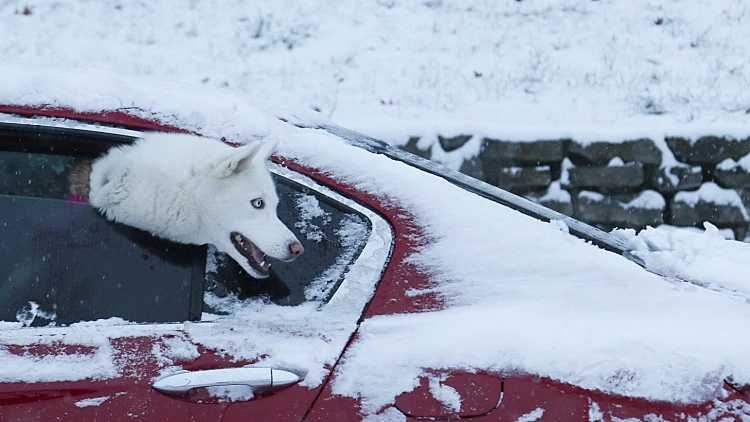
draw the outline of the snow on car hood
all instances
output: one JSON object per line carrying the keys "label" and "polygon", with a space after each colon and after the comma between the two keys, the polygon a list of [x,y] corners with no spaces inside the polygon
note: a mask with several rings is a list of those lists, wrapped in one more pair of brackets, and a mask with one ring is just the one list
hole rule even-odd
{"label": "snow on car hood", "polygon": [[[467,192],[443,180],[384,157],[368,153],[320,130],[295,128],[269,118],[232,92],[130,88],[125,84],[109,85],[109,77],[88,75],[85,91],[72,79],[1,70],[0,102],[33,105],[48,104],[65,105],[84,110],[136,107],[158,111],[158,115],[182,127],[240,142],[272,132],[281,138],[280,154],[336,175],[341,181],[396,202],[415,216],[432,243],[410,258],[431,275],[435,283],[430,292],[437,292],[447,304],[443,310],[415,314],[380,316],[362,322],[359,336],[338,367],[333,386],[336,394],[362,398],[364,412],[374,412],[393,401],[398,394],[413,389],[426,369],[454,368],[537,374],[592,389],[657,400],[692,402],[716,396],[725,378],[730,375],[739,383],[750,383],[750,335],[750,298],[740,291],[748,291],[750,246],[712,236],[674,239],[662,253],[640,247],[642,258],[690,282],[660,277],[619,256],[600,249],[567,234],[561,224],[541,222]],[[291,355],[297,352],[296,336],[276,333],[275,353]],[[242,349],[241,337],[217,341],[207,334],[198,340],[237,353]],[[331,356],[305,357],[306,365],[320,365]],[[303,309],[274,310],[280,319]],[[708,266],[714,257],[722,257],[722,266]]]}

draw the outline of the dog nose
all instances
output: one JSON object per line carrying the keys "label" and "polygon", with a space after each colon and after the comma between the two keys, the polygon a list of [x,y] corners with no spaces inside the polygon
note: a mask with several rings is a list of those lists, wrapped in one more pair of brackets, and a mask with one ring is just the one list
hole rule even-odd
{"label": "dog nose", "polygon": [[295,242],[291,244],[290,245],[290,251],[293,257],[294,258],[295,258],[300,255],[304,252],[304,248],[302,244],[299,242]]}

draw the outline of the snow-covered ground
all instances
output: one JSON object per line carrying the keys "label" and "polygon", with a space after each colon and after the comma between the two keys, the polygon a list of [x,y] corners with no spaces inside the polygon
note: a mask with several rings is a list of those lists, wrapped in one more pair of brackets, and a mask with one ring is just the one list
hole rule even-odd
{"label": "snow-covered ground", "polygon": [[[267,129],[268,120],[244,102],[274,101],[303,109],[316,108],[339,123],[397,142],[413,132],[461,132],[513,135],[518,138],[576,135],[617,139],[627,135],[670,131],[742,135],[750,134],[750,66],[750,6],[743,0],[697,1],[561,1],[424,0],[219,2],[38,1],[6,1],[0,4],[0,62],[15,70],[0,70],[0,100],[34,104],[59,101],[84,109],[142,106],[164,115],[175,114],[207,134],[245,141]],[[376,412],[410,389],[426,368],[512,370],[548,376],[580,386],[632,396],[691,402],[716,396],[724,378],[731,375],[738,383],[750,384],[750,304],[750,245],[725,240],[712,228],[701,234],[664,229],[622,234],[657,277],[629,261],[568,236],[560,224],[541,223],[381,157],[374,161],[330,136],[310,130],[282,128],[286,136],[280,151],[311,165],[337,172],[349,183],[396,200],[423,222],[433,243],[411,259],[431,273],[447,309],[430,313],[379,317],[363,322],[359,338],[338,369],[334,392],[362,399],[365,412]],[[281,330],[274,352],[296,365],[306,364],[320,376],[331,355],[300,357],[294,340],[285,341]],[[309,320],[308,308],[271,309],[254,304],[242,312],[248,319],[263,311],[286,323]],[[70,68],[100,69],[145,81],[136,87],[79,70],[57,71]],[[163,88],[166,79],[186,84],[178,96]],[[104,357],[99,376],[108,377],[116,370]],[[514,323],[478,327],[475,321],[510,321]],[[47,68],[49,77],[24,71],[30,68]],[[193,338],[211,343],[196,327]],[[189,86],[223,87],[223,92]]]}
{"label": "snow-covered ground", "polygon": [[750,121],[750,42],[750,5],[744,0],[701,0],[679,1],[643,0],[616,1],[544,0],[508,1],[486,0],[296,0],[211,2],[188,0],[164,2],[6,0],[0,4],[0,61],[38,67],[78,67],[227,88],[253,99],[265,99],[320,111],[340,124],[394,141],[403,141],[408,134],[465,132],[524,137],[595,134],[599,137],[618,138],[626,134],[660,131],[750,133],[747,125]]}

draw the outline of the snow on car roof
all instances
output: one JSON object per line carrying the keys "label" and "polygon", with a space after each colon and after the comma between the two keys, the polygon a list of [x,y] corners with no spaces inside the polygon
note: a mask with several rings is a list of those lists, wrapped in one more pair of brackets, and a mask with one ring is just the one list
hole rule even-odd
{"label": "snow on car roof", "polygon": [[[322,130],[298,128],[273,119],[236,94],[226,91],[149,85],[138,81],[132,85],[112,76],[93,74],[36,74],[27,71],[0,69],[0,103],[67,106],[84,111],[136,108],[155,112],[161,118],[183,128],[242,142],[271,133],[280,138],[280,154],[332,174],[341,181],[394,202],[413,214],[431,242],[410,259],[430,274],[434,283],[430,291],[443,297],[446,309],[414,314],[380,316],[363,321],[358,338],[338,368],[333,392],[362,399],[365,412],[375,412],[418,384],[417,379],[425,370],[454,368],[537,374],[590,389],[657,400],[695,402],[717,396],[727,376],[742,384],[750,383],[750,336],[746,335],[750,320],[750,245],[725,240],[714,231],[660,239],[668,247],[653,253],[659,239],[625,234],[635,249],[647,261],[658,258],[658,268],[689,282],[657,276],[624,258],[591,245],[566,233],[562,225],[538,221],[399,162],[361,150]],[[262,311],[269,317],[253,321],[254,327],[221,341],[191,323],[192,339],[233,353],[260,354],[260,349],[241,350],[243,338],[252,343],[254,335],[272,338],[276,364],[285,360],[320,371],[333,358],[327,353],[299,358],[299,337],[263,329],[262,324],[313,311],[306,307],[286,308],[271,307]],[[259,315],[260,304],[249,304],[243,312]],[[314,348],[325,349],[326,342],[313,335]],[[723,258],[721,267],[707,265],[717,256]],[[312,377],[307,385],[315,385],[321,379]],[[309,330],[326,328],[313,324]]]}

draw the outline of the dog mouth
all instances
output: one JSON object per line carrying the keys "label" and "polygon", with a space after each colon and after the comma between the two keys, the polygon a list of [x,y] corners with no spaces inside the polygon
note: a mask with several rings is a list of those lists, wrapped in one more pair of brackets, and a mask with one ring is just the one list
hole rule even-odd
{"label": "dog mouth", "polygon": [[237,232],[232,232],[230,235],[231,241],[236,249],[242,256],[246,258],[251,268],[257,271],[263,275],[268,275],[271,264],[268,261],[268,256],[259,248],[246,237]]}

